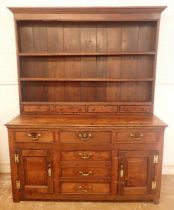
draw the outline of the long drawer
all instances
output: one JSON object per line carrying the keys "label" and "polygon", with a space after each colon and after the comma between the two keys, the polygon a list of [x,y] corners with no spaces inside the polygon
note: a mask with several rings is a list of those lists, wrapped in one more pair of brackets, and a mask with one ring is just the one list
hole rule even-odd
{"label": "long drawer", "polygon": [[158,138],[157,135],[157,131],[152,129],[146,129],[134,128],[130,128],[128,129],[121,129],[117,131],[116,130],[115,136],[115,140],[120,143],[154,143],[156,142]]}
{"label": "long drawer", "polygon": [[26,130],[15,131],[14,133],[14,137],[16,142],[26,142],[31,143],[35,142],[40,143],[50,143],[54,142],[54,133],[52,131],[42,130],[30,130],[26,129]]}
{"label": "long drawer", "polygon": [[109,177],[111,173],[111,172],[110,168],[106,167],[64,167],[62,168],[61,169],[61,177],[72,177],[89,178],[105,177]]}
{"label": "long drawer", "polygon": [[107,161],[111,159],[111,155],[109,151],[64,151],[60,153],[61,157],[61,160],[64,161],[73,161],[84,160],[88,161],[86,160],[102,161]]}
{"label": "long drawer", "polygon": [[60,187],[60,191],[61,193],[74,194],[106,194],[110,193],[110,183],[61,183]]}
{"label": "long drawer", "polygon": [[60,142],[63,143],[100,143],[110,143],[111,141],[111,132],[107,131],[91,131],[85,130],[87,131],[61,131],[60,134]]}

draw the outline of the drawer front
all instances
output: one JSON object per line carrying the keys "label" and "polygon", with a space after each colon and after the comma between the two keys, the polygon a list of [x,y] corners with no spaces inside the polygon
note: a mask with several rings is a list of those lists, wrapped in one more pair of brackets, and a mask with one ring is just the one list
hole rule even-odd
{"label": "drawer front", "polygon": [[121,131],[117,131],[116,134],[116,141],[120,142],[121,144],[122,142],[129,143],[155,143],[157,140],[157,132],[153,130],[134,129],[128,129]]}
{"label": "drawer front", "polygon": [[61,152],[61,160],[64,161],[73,161],[84,160],[89,161],[87,160],[102,161],[107,161],[111,159],[111,155],[110,152],[106,151],[68,151],[64,152]]}
{"label": "drawer front", "polygon": [[110,143],[111,141],[111,132],[95,131],[64,131],[60,132],[60,142],[63,143]]}
{"label": "drawer front", "polygon": [[74,167],[68,168],[70,167],[64,167],[66,168],[61,168],[61,177],[72,177],[87,178],[91,178],[104,177],[108,177],[110,176],[110,172],[109,168],[103,167]]}
{"label": "drawer front", "polygon": [[141,105],[143,106],[129,105],[121,105],[120,108],[120,112],[123,112],[128,113],[126,112],[135,113],[142,113],[140,112],[145,113],[150,113],[152,111],[151,106],[145,106]]}
{"label": "drawer front", "polygon": [[65,193],[69,194],[67,193],[76,194],[106,194],[110,193],[110,184],[108,183],[62,183],[60,189],[61,193]]}
{"label": "drawer front", "polygon": [[37,112],[41,113],[48,112],[53,112],[54,110],[54,106],[52,105],[23,105],[23,111],[25,112],[32,113]]}
{"label": "drawer front", "polygon": [[68,106],[64,105],[66,106],[57,106],[55,107],[55,111],[58,113],[82,113],[86,111],[86,107],[84,106]]}
{"label": "drawer front", "polygon": [[118,111],[117,108],[117,106],[111,106],[113,105],[105,106],[98,106],[90,105],[92,106],[88,106],[88,112],[101,113],[99,112],[104,113],[102,112],[109,113],[113,113]]}
{"label": "drawer front", "polygon": [[26,130],[24,131],[15,131],[14,135],[16,143],[17,142],[27,142],[34,143],[32,142],[45,143],[50,143],[54,142],[54,133],[50,131],[40,131],[36,130],[38,131],[32,130]]}

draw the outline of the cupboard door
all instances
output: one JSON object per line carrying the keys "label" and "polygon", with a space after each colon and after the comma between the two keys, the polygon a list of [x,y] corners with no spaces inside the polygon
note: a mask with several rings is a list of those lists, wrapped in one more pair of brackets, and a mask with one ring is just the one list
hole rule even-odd
{"label": "cupboard door", "polygon": [[27,193],[39,194],[48,193],[52,193],[53,191],[53,183],[52,166],[51,155],[49,154],[49,150],[21,150],[20,153],[19,170],[21,185],[21,189],[23,193],[24,197]]}
{"label": "cupboard door", "polygon": [[136,196],[140,195],[144,195],[152,193],[152,183],[154,180],[155,174],[155,170],[154,157],[155,153],[151,151],[120,151],[119,154],[119,172],[118,176],[119,178],[118,193],[121,195],[125,195],[125,196],[129,195]]}

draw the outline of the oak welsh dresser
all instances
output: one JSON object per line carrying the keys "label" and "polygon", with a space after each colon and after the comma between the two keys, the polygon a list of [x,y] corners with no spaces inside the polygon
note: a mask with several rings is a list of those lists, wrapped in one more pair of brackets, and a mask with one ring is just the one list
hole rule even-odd
{"label": "oak welsh dresser", "polygon": [[9,142],[13,199],[16,203],[22,200],[69,200],[90,201],[95,200],[104,201],[151,201],[158,203],[160,195],[160,189],[163,149],[163,137],[166,124],[153,115],[155,75],[160,16],[165,7],[105,7],[93,8],[8,8],[13,12],[15,21],[17,51],[20,104],[20,115],[6,124],[9,135]]}

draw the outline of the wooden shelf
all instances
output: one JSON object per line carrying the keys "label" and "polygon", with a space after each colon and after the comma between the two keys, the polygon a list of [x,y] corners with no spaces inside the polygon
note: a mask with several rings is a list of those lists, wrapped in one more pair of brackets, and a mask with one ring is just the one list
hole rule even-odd
{"label": "wooden shelf", "polygon": [[118,79],[102,78],[45,78],[41,77],[43,78],[21,78],[20,81],[27,81],[34,82],[38,81],[45,82],[43,81],[47,82],[54,81],[52,82],[57,81],[68,82],[136,82],[147,81],[151,81],[155,80],[151,78],[135,79]]}
{"label": "wooden shelf", "polygon": [[44,101],[37,102],[33,102],[21,101],[20,104],[23,105],[45,105],[43,104],[48,105],[71,105],[69,106],[74,105],[152,105],[152,102],[151,101],[145,102],[118,102],[120,101],[114,102],[103,102],[105,101],[101,102],[83,102],[85,101],[81,102],[42,102]]}
{"label": "wooden shelf", "polygon": [[94,52],[78,53],[67,53],[65,52],[61,53],[45,52],[37,52],[29,53],[31,52],[27,53],[18,53],[19,56],[24,57],[28,57],[32,56],[30,57],[39,56],[43,57],[50,56],[71,56],[69,57],[76,56],[118,56],[135,55],[154,55],[156,54],[155,51],[149,51],[147,52],[101,52],[103,53],[98,52]]}
{"label": "wooden shelf", "polygon": [[[59,22],[43,22],[31,21],[31,23],[25,22],[21,22],[17,24],[17,29],[19,36],[19,50],[18,54],[19,60],[19,76],[21,95],[20,102],[49,102],[53,103],[60,102],[65,102],[65,109],[70,103],[85,102],[97,103],[108,102],[131,102],[138,103],[153,102],[155,74],[156,44],[156,36],[157,22],[138,22],[134,21],[130,23],[126,22],[108,22],[108,24],[103,22],[87,23],[73,23]],[[47,107],[42,108],[47,112]]]}
{"label": "wooden shelf", "polygon": [[85,105],[100,105],[98,106],[107,105],[125,105],[129,106],[134,105],[151,105],[152,103],[152,101],[143,101],[139,102],[135,101],[128,103],[123,102],[125,101],[121,101],[117,100],[119,101],[103,101],[102,103],[98,102],[86,101],[81,102],[81,101],[66,102],[64,101],[37,101],[33,102],[27,101],[21,101],[20,105],[21,104],[26,105],[35,105],[33,106],[38,105],[64,105],[71,106],[70,102],[71,103],[73,103],[72,106]]}

